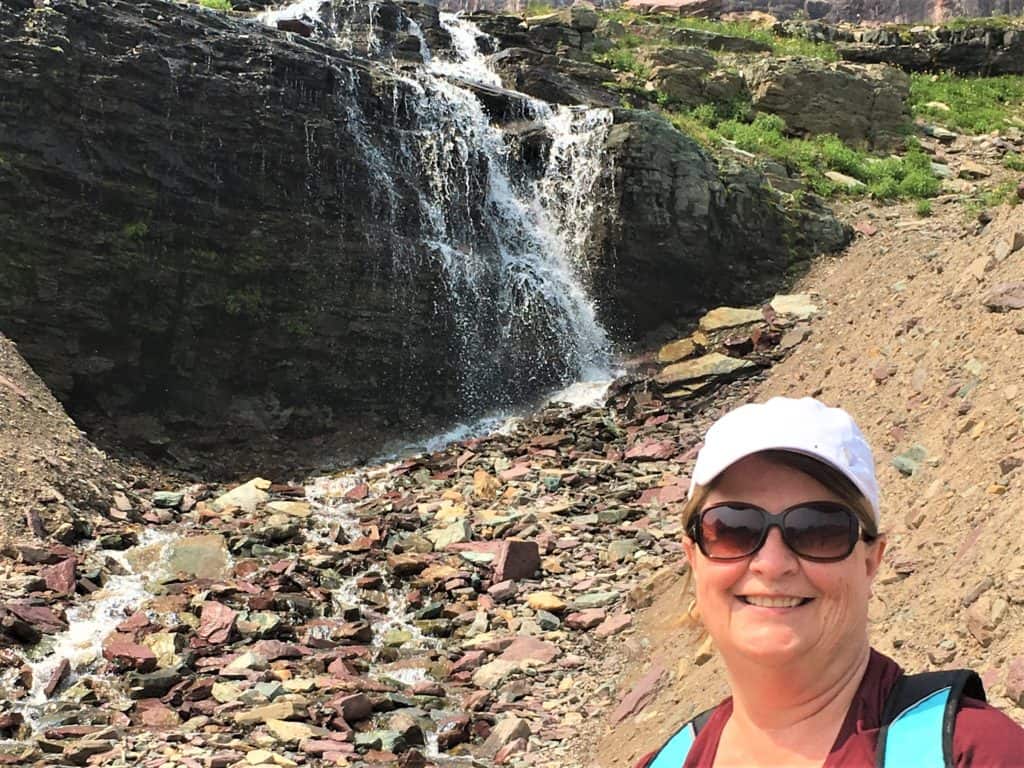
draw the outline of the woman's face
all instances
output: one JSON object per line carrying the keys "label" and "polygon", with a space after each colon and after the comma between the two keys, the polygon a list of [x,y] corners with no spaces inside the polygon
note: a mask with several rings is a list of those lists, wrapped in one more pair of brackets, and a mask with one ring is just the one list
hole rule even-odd
{"label": "woman's face", "polygon": [[[772,528],[762,548],[748,558],[736,561],[716,561],[706,558],[688,537],[683,544],[696,581],[697,603],[701,619],[727,664],[732,660],[744,659],[771,666],[784,666],[798,660],[828,664],[861,653],[867,646],[867,608],[873,580],[884,550],[884,538],[869,544],[859,540],[850,556],[838,562],[820,563],[801,559],[784,544],[779,528]],[[723,502],[746,502],[774,513],[805,501],[843,501],[814,478],[756,454],[738,462],[723,473],[704,504],[704,508]],[[771,607],[753,604],[767,598],[802,598],[803,603],[794,607]]]}

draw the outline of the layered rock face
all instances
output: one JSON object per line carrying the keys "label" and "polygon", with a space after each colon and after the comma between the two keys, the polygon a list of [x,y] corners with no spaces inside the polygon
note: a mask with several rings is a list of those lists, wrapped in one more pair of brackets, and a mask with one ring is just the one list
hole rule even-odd
{"label": "layered rock face", "polygon": [[[558,185],[532,187],[555,158],[550,127],[523,98],[489,85],[460,90],[416,75],[422,42],[406,18],[415,15],[423,43],[442,48],[450,39],[430,7],[390,8],[377,17],[380,44],[365,44],[363,52],[388,59],[386,65],[249,21],[175,3],[57,0],[44,7],[18,0],[0,5],[0,124],[0,328],[20,343],[24,355],[83,424],[115,424],[119,438],[156,451],[191,436],[198,447],[279,436],[339,435],[354,456],[377,449],[386,438],[526,399],[574,376],[603,342],[599,324],[593,338],[579,340],[586,304],[572,285],[538,290],[552,241],[505,214],[520,205],[506,196],[502,183],[559,195]],[[572,230],[582,249],[573,259],[605,326],[634,337],[717,301],[762,300],[790,268],[796,226],[753,172],[719,178],[714,161],[667,126],[619,115],[608,139],[594,232]],[[519,50],[541,58],[569,43],[582,47],[589,19],[530,31]],[[846,232],[825,223],[826,238],[806,244],[828,250],[843,245]],[[487,128],[478,100],[495,120],[512,122],[500,136]],[[565,164],[584,138],[578,131],[557,161]],[[507,143],[510,176],[495,175],[502,148]],[[583,82],[576,103],[601,103]],[[299,20],[288,26],[307,35],[320,23]],[[461,110],[477,115],[465,126],[452,116]],[[647,139],[668,142],[648,158]],[[589,210],[583,198],[571,201],[585,220]],[[598,114],[591,138],[607,130]]]}
{"label": "layered rock face", "polygon": [[645,6],[674,11],[687,15],[718,15],[722,13],[760,11],[775,15],[783,20],[796,16],[833,21],[869,21],[911,23],[923,22],[935,23],[954,18],[1002,15],[1018,15],[1024,12],[1024,0],[630,0],[627,5]]}

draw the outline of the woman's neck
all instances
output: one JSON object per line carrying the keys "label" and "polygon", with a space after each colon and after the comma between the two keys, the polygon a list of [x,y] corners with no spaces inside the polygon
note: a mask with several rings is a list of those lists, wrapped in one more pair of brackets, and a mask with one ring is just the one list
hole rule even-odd
{"label": "woman's neck", "polygon": [[870,647],[865,639],[864,646],[845,656],[833,659],[824,669],[805,663],[769,669],[762,665],[729,665],[733,696],[733,711],[728,727],[731,737],[729,741],[742,746],[743,752],[764,756],[774,754],[781,759],[786,753],[815,761],[819,757],[823,760],[832,746],[862,679],[870,658]]}

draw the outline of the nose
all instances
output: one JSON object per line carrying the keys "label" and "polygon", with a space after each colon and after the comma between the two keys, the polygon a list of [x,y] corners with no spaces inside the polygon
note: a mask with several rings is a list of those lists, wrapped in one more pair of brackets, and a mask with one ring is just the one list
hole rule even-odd
{"label": "nose", "polygon": [[762,547],[753,555],[749,564],[749,570],[767,578],[773,578],[794,572],[798,569],[798,556],[785,544],[780,530],[776,527],[772,527],[768,532],[766,539]]}

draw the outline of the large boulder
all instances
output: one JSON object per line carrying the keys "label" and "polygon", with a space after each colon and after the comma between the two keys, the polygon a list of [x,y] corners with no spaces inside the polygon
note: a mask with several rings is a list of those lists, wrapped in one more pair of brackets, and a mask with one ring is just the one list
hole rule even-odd
{"label": "large boulder", "polygon": [[749,64],[744,71],[755,110],[781,116],[790,132],[801,135],[835,134],[847,142],[882,150],[900,147],[909,124],[909,77],[899,69],[885,65],[861,65],[825,62],[814,58],[790,57],[778,59],[763,59]]}
{"label": "large boulder", "polygon": [[[674,129],[662,116],[649,112],[617,109],[606,147],[611,159],[601,180],[605,203],[595,231],[591,278],[604,322],[626,338],[637,338],[663,324],[698,315],[715,304],[744,305],[761,301],[783,286],[794,263],[806,254],[842,249],[849,241],[850,231],[821,210],[814,213],[814,226],[800,247],[793,247],[806,218],[803,213],[787,214],[758,171],[729,162],[717,163],[696,141]],[[836,223],[830,230],[826,220]]]}

